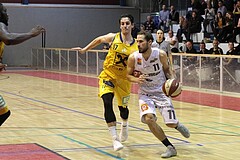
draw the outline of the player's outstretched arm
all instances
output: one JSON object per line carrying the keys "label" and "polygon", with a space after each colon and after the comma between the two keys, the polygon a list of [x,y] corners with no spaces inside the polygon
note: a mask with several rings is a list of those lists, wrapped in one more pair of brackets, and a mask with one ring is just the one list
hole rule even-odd
{"label": "player's outstretched arm", "polygon": [[0,39],[7,45],[15,45],[23,42],[31,38],[35,37],[43,32],[45,32],[45,29],[41,26],[37,26],[31,29],[32,30],[26,33],[10,33],[7,28],[7,27],[4,23],[0,23]]}
{"label": "player's outstretched arm", "polygon": [[173,72],[168,63],[168,58],[166,52],[165,52],[162,50],[160,50],[160,60],[163,66],[163,70],[165,74],[165,76],[169,79],[174,79],[175,77],[174,73]]}
{"label": "player's outstretched arm", "polygon": [[103,43],[111,43],[113,39],[116,34],[114,33],[108,33],[108,34],[101,36],[98,37],[93,40],[86,46],[84,48],[78,47],[71,48],[71,49],[79,51],[80,53],[84,53],[89,50],[94,48]]}

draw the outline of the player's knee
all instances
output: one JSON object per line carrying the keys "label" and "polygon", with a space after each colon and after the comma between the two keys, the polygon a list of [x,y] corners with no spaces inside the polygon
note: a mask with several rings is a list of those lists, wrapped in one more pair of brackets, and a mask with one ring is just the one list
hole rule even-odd
{"label": "player's knee", "polygon": [[0,116],[0,126],[5,122],[10,115],[11,113],[9,109],[7,112],[1,115]]}
{"label": "player's knee", "polygon": [[145,122],[148,124],[151,124],[156,122],[156,117],[152,114],[148,114],[144,115]]}
{"label": "player's knee", "polygon": [[128,119],[129,114],[129,110],[126,105],[126,107],[120,106],[118,106],[120,113],[121,118],[125,120]]}

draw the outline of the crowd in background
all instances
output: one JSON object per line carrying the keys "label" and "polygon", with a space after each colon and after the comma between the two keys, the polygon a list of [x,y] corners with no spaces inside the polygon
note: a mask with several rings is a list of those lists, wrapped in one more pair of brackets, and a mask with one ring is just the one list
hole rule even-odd
{"label": "crowd in background", "polygon": [[150,32],[155,33],[157,29],[162,29],[165,33],[172,29],[173,24],[178,24],[179,28],[176,34],[178,41],[182,42],[184,35],[186,40],[190,40],[190,35],[194,33],[198,33],[203,32],[205,41],[210,40],[210,37],[214,37],[216,39],[220,42],[236,42],[236,38],[240,33],[240,0],[191,0],[191,6],[188,11],[186,15],[179,16],[179,12],[175,9],[174,5],[169,6],[169,7],[164,4],[163,3],[162,8],[159,12],[158,16],[150,16],[152,15],[147,16],[147,20],[141,24],[141,28]]}

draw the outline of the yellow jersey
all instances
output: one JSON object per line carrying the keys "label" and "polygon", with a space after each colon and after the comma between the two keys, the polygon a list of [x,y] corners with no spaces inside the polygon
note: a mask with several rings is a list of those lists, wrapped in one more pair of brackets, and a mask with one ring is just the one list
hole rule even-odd
{"label": "yellow jersey", "polygon": [[107,55],[104,62],[103,66],[104,70],[103,71],[100,75],[99,77],[101,78],[105,77],[106,73],[111,79],[115,79],[120,78],[126,79],[127,71],[127,61],[130,54],[138,50],[137,41],[136,43],[135,38],[131,44],[127,44],[123,43],[123,42],[120,31],[115,36],[110,47]]}
{"label": "yellow jersey", "polygon": [[3,44],[5,43],[1,41],[0,44],[0,62],[2,59],[3,53],[5,44]]}

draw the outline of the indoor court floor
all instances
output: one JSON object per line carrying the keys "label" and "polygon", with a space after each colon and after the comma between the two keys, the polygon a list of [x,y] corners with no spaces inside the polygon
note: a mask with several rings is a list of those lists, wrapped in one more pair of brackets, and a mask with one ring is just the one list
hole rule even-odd
{"label": "indoor court floor", "polygon": [[[79,160],[111,160],[115,159],[126,160],[154,160],[161,159],[159,155],[167,149],[150,133],[147,126],[140,122],[137,97],[136,92],[136,85],[133,86],[133,92],[130,100],[129,137],[128,141],[124,143],[124,149],[118,152],[113,151],[112,146],[112,142],[103,117],[103,104],[101,99],[97,97],[98,89],[98,81],[96,77],[80,74],[61,73],[48,71],[34,70],[9,70],[0,73],[1,86],[0,93],[5,99],[12,113],[9,119],[0,127],[0,160],[22,160],[26,159],[37,160],[60,160],[64,159]],[[158,113],[158,122],[163,128],[170,141],[175,145],[178,152],[178,156],[170,158],[173,160],[237,160],[240,156],[240,95],[222,95],[214,93],[200,92],[188,90],[184,90],[180,96],[173,100],[178,119],[189,128],[192,136],[188,139],[184,138],[179,132],[174,129],[168,128],[164,125],[161,117]],[[115,104],[115,111],[117,119],[120,123],[119,112]],[[118,125],[118,133],[120,126]]]}

